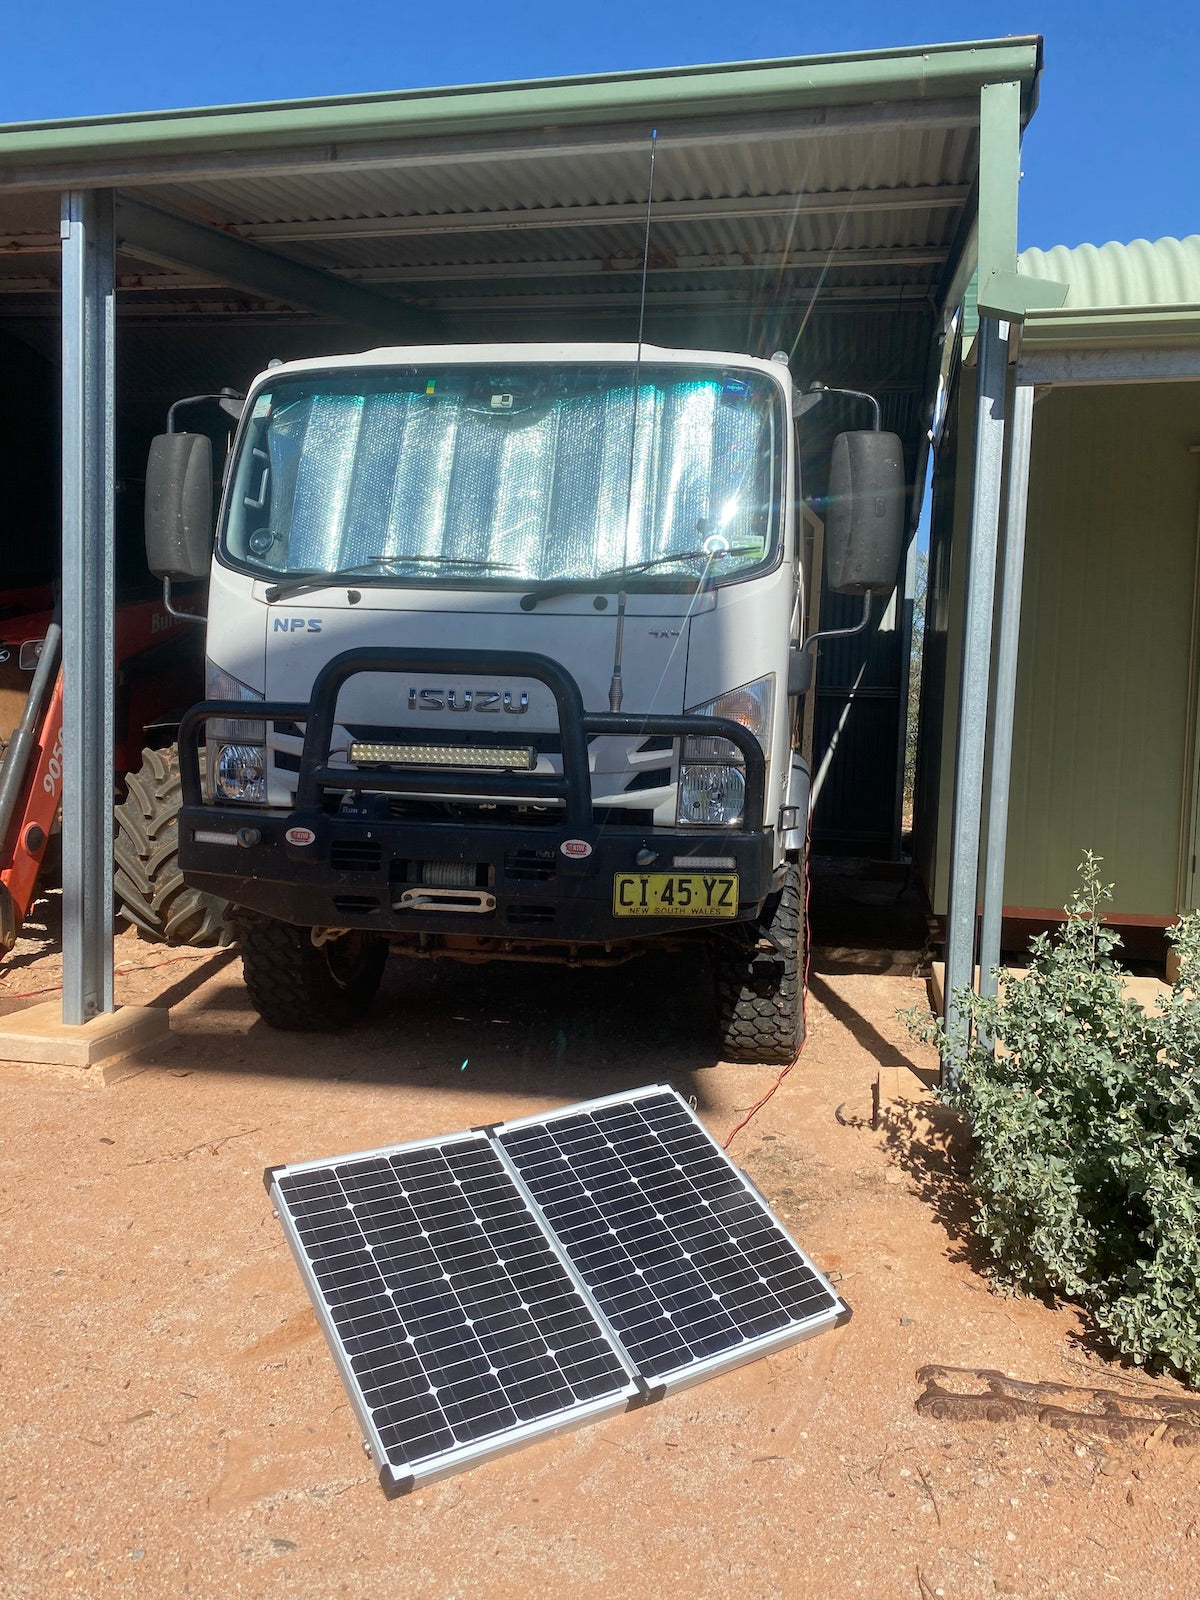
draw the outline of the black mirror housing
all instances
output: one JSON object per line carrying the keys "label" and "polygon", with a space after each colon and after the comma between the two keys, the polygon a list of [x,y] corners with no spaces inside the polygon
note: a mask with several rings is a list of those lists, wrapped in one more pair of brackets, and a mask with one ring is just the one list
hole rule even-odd
{"label": "black mirror housing", "polygon": [[210,439],[205,434],[173,433],[153,438],[147,465],[145,508],[145,537],[147,560],[151,572],[158,578],[182,582],[198,580],[208,576],[213,533],[212,448]]}
{"label": "black mirror housing", "polygon": [[873,431],[860,431],[839,434],[833,444],[825,525],[824,560],[827,585],[832,592],[853,595],[891,591],[896,581],[903,540],[905,512],[905,473],[902,443],[896,434]]}

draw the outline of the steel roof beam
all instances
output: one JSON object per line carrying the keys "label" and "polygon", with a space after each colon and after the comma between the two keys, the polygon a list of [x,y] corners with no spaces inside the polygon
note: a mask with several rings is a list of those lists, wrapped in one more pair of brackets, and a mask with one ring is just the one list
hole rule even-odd
{"label": "steel roof beam", "polygon": [[381,334],[387,338],[433,336],[438,330],[438,318],[428,311],[385,298],[316,268],[300,264],[212,228],[120,195],[114,208],[118,250],[159,265],[192,269],[212,275],[215,282],[311,311]]}
{"label": "steel roof beam", "polygon": [[[260,223],[236,226],[236,235],[251,242],[276,243],[432,236],[620,225],[645,222],[645,202],[551,206],[443,215],[415,214],[397,216]],[[970,193],[970,185],[930,185],[813,193],[656,201],[653,208],[653,222],[697,222],[825,215],[852,215],[953,209],[963,204]],[[0,235],[0,250],[35,248]]]}
{"label": "steel roof beam", "polygon": [[[790,292],[785,298],[772,296],[772,310],[795,310],[814,316],[858,313],[865,310],[895,314],[915,309],[928,311],[932,292],[928,285],[910,284],[833,288],[823,285],[816,299],[806,286],[787,286]],[[448,296],[438,300],[439,307],[446,315],[495,309],[514,310],[528,308],[550,313],[565,309],[637,309],[636,283],[624,291],[551,294],[514,293],[489,296],[474,294]],[[648,288],[647,307],[679,306],[761,308],[761,294],[748,284],[733,284],[720,288]]]}
{"label": "steel roof beam", "polygon": [[59,256],[61,248],[61,239],[58,232],[25,231],[26,232],[0,233],[0,250],[5,257],[34,254]]}
{"label": "steel roof beam", "polygon": [[[651,254],[649,281],[675,272],[817,271],[863,268],[940,266],[946,258],[943,246],[846,250],[713,252],[693,255],[675,255],[657,259]],[[357,283],[425,284],[483,279],[497,283],[519,279],[601,277],[642,274],[641,256],[627,256],[591,259],[469,263],[438,265],[337,268],[338,275]]]}
{"label": "steel roof beam", "polygon": [[978,126],[978,100],[973,98],[823,107],[810,110],[748,115],[731,114],[673,121],[665,117],[579,128],[543,127],[508,133],[485,131],[444,136],[312,144],[295,148],[198,150],[191,155],[114,153],[96,136],[104,156],[78,156],[60,167],[23,162],[17,157],[5,158],[5,139],[0,134],[0,190],[46,189],[67,181],[85,185],[140,185],[357,171],[374,167],[423,168],[646,154],[650,125],[657,125],[659,155],[672,148],[741,145],[844,137],[856,134],[891,135]]}
{"label": "steel roof beam", "polygon": [[[1106,344],[1093,349],[1040,349],[1023,346],[1017,372],[1018,381],[1025,384],[1044,386],[1071,386],[1093,384],[1175,382],[1200,379],[1200,323],[1193,330],[1192,343],[1129,345]],[[1164,321],[1169,320],[1172,308],[1162,308]]]}
{"label": "steel roof beam", "polygon": [[[141,309],[148,314],[171,314],[176,311],[205,315],[234,309],[245,315],[300,316],[288,303],[256,296],[253,306],[226,299],[212,304],[197,300],[197,293],[228,287],[197,275],[119,275],[117,282],[122,294],[120,314],[123,321]],[[927,282],[838,288],[822,285],[817,300],[805,285],[786,285],[787,298],[773,297],[772,306],[816,316],[852,313],[865,310],[899,313],[914,309],[928,310],[933,302],[933,288]],[[636,285],[619,292],[537,293],[526,291],[491,295],[471,294],[443,296],[437,303],[439,314],[534,307],[547,311],[637,307]],[[730,284],[720,288],[650,288],[647,297],[648,306],[687,305],[702,307],[708,305],[761,306],[761,296],[750,286]],[[20,314],[12,304],[18,297],[55,297],[53,309],[57,310],[58,280],[47,275],[0,281],[0,300],[10,296],[5,314]],[[187,298],[176,308],[172,303],[172,291]]]}
{"label": "steel roof beam", "polygon": [[[641,256],[406,266],[337,267],[324,270],[311,268],[262,252],[269,261],[277,261],[299,273],[310,273],[330,286],[350,288],[355,284],[432,284],[483,280],[498,283],[513,280],[640,276],[642,266]],[[649,284],[671,273],[763,271],[808,272],[889,267],[938,267],[946,258],[943,246],[843,250],[714,252],[651,258]],[[177,266],[179,270],[158,275],[121,273],[122,287],[164,288],[233,286],[301,305],[278,286],[270,290],[251,288],[248,262],[242,265],[242,279],[236,280],[226,271],[194,258],[185,263],[182,249],[169,256],[162,237],[143,243],[122,237],[120,253],[165,267]],[[0,294],[10,285],[55,282],[51,274],[0,275]],[[393,302],[371,294],[376,313]],[[310,308],[336,314],[310,301]],[[216,233],[217,240],[224,244],[226,236]],[[256,281],[266,281],[260,271]]]}

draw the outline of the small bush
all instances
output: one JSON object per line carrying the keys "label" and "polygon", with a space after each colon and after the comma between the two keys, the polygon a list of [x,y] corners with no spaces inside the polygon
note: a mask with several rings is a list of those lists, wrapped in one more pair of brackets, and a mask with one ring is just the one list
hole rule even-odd
{"label": "small bush", "polygon": [[[1200,912],[1185,917],[1171,933],[1182,970],[1170,996],[1149,1014],[1123,994],[1124,971],[1113,956],[1120,939],[1101,919],[1113,890],[1100,882],[1097,859],[1088,852],[1062,929],[1031,941],[1029,971],[1020,982],[1005,981],[1002,999],[958,993],[959,1008],[974,1024],[973,1041],[956,1081],[942,1091],[942,1099],[967,1115],[976,1145],[971,1177],[978,1199],[976,1225],[1000,1284],[1020,1292],[1066,1296],[1084,1306],[1115,1349],[1137,1362],[1172,1368],[1194,1385],[1200,1378]],[[911,1031],[945,1049],[941,1023],[909,1013]],[[980,1033],[999,1042],[995,1057],[978,1043]]]}

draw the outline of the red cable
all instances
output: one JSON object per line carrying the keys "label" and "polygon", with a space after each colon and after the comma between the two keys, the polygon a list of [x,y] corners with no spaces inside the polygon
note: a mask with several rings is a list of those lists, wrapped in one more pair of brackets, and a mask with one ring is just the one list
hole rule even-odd
{"label": "red cable", "polygon": [[727,1150],[738,1133],[743,1130],[762,1108],[775,1094],[784,1080],[793,1070],[801,1056],[808,1038],[807,1025],[807,999],[809,970],[811,958],[811,946],[808,936],[808,919],[810,887],[808,872],[808,855],[806,849],[803,863],[804,887],[804,916],[805,958],[802,999],[803,1034],[800,1046],[792,1060],[782,1069],[775,1082],[765,1095],[753,1106],[741,1122],[736,1125],[724,1141],[722,1148]]}

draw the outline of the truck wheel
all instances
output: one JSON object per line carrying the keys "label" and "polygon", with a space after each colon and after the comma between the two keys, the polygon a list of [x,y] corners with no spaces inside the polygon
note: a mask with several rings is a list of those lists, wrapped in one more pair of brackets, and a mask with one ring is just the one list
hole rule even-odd
{"label": "truck wheel", "polygon": [[116,869],[114,886],[119,915],[153,941],[176,945],[202,947],[230,944],[234,936],[229,903],[185,883],[178,865],[178,818],[182,800],[177,749],[173,746],[144,750],[140,769],[126,778],[126,799],[115,811],[114,850]]}
{"label": "truck wheel", "polygon": [[242,922],[239,932],[244,978],[252,1003],[259,1014],[271,1027],[288,1031],[320,1031],[344,1027],[364,1017],[379,986],[388,948],[380,937],[354,931],[316,947],[312,942],[309,929],[265,919]]}
{"label": "truck wheel", "polygon": [[[767,902],[760,922],[719,936],[715,951],[719,1024],[722,1058],[728,1062],[785,1065],[794,1059],[804,1039],[804,954],[805,944],[803,872],[799,864],[788,862],[783,886]],[[775,948],[768,951],[758,947],[766,941]]]}

